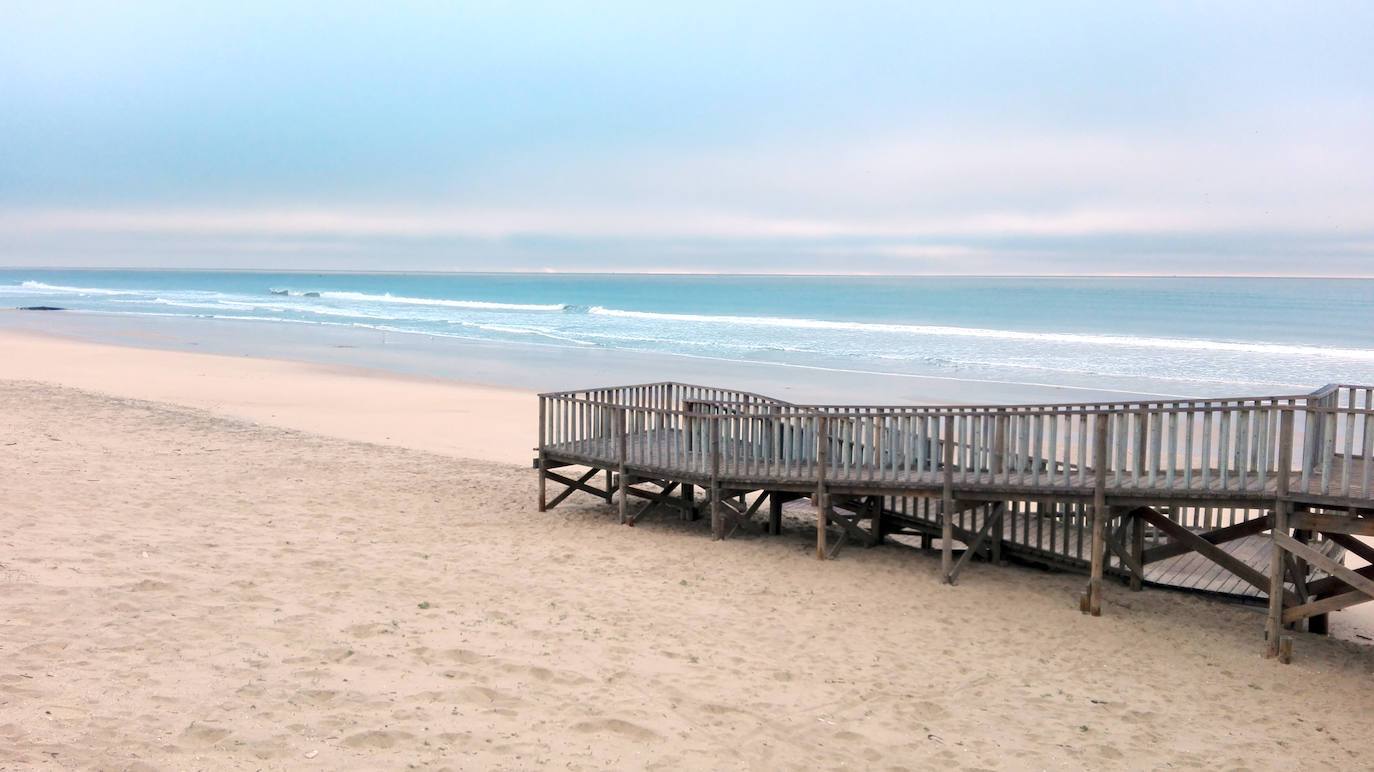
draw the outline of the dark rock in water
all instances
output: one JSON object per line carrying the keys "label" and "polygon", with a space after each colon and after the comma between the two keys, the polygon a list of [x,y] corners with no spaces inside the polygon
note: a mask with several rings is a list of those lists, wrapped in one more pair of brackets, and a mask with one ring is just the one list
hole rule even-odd
{"label": "dark rock in water", "polygon": [[304,297],[317,298],[321,297],[319,292],[307,292],[302,294]]}
{"label": "dark rock in water", "polygon": [[43,306],[35,306],[21,307],[17,310],[34,311],[61,311],[66,309],[61,307],[47,306]]}
{"label": "dark rock in water", "polygon": [[270,294],[277,295],[289,295],[289,290],[282,289],[282,290],[273,289],[269,289]]}

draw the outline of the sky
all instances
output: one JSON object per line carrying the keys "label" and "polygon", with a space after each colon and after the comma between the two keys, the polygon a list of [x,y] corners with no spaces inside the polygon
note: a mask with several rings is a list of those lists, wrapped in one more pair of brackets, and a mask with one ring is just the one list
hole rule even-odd
{"label": "sky", "polygon": [[0,2],[0,266],[278,269],[743,272],[950,274],[1163,274],[1374,275],[1374,3],[1199,2],[1195,3],[644,2],[488,3]]}

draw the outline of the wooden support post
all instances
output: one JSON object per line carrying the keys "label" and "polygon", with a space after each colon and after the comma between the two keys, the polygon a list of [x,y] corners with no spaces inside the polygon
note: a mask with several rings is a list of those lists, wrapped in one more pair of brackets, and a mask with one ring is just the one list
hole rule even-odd
{"label": "wooden support post", "polygon": [[684,505],[681,518],[685,521],[691,521],[696,519],[695,492],[695,486],[689,483],[684,483],[681,487],[680,494]]}
{"label": "wooden support post", "polygon": [[710,506],[711,526],[713,539],[719,540],[724,538],[724,523],[721,500],[721,493],[718,480],[720,460],[719,447],[719,436],[720,430],[718,417],[713,416],[708,419],[709,430],[708,445],[710,456]]}
{"label": "wooden support post", "polygon": [[884,539],[882,516],[882,497],[878,496],[871,496],[868,501],[868,505],[871,525],[868,542],[868,547],[874,547],[883,543]]}
{"label": "wooden support post", "polygon": [[545,397],[539,397],[538,455],[538,512],[545,512],[547,508],[546,486],[547,460],[545,448],[546,444],[546,401]]}
{"label": "wooden support post", "polygon": [[1143,590],[1143,582],[1145,530],[1148,522],[1137,514],[1132,513],[1131,535],[1132,539],[1130,548],[1131,554],[1140,570],[1131,572],[1129,583],[1129,589],[1136,592]]}
{"label": "wooden support post", "polygon": [[1280,431],[1278,471],[1276,482],[1276,497],[1271,535],[1270,584],[1268,590],[1269,598],[1265,657],[1272,658],[1279,656],[1283,626],[1284,586],[1284,550],[1277,536],[1287,536],[1289,512],[1292,504],[1288,499],[1290,471],[1292,464],[1292,450],[1294,417],[1292,410],[1284,410],[1280,420]]}
{"label": "wooden support post", "polygon": [[709,507],[712,538],[716,540],[724,539],[724,515],[719,484],[713,481],[710,486],[709,495]]}
{"label": "wooden support post", "polygon": [[824,561],[827,557],[826,530],[828,522],[829,501],[825,483],[829,461],[829,444],[827,418],[823,415],[818,417],[817,446],[817,477],[818,481],[815,498],[817,513],[817,539],[816,548],[817,559]]}
{"label": "wooden support post", "polygon": [[[1295,561],[1295,580],[1300,590],[1300,602],[1307,602],[1314,599],[1308,596],[1309,589],[1306,583],[1309,567],[1306,561],[1299,557]],[[1328,614],[1319,614],[1306,618],[1306,628],[1308,632],[1325,636],[1328,632]],[[1315,534],[1307,529],[1302,531],[1295,531],[1295,538],[1305,544],[1309,544],[1314,538]],[[1295,518],[1290,517],[1290,525],[1294,525]]]}
{"label": "wooden support post", "polygon": [[953,517],[955,506],[953,487],[954,433],[953,417],[947,415],[942,418],[944,429],[942,434],[943,454],[942,515],[941,513],[942,540],[941,579],[943,583],[952,583],[953,563]]}
{"label": "wooden support post", "polygon": [[991,534],[990,559],[996,565],[1004,565],[1002,554],[1005,514],[1008,507],[1008,502],[1000,502],[993,506],[993,512],[996,516],[997,522]]}
{"label": "wooden support post", "polygon": [[781,526],[783,503],[782,497],[775,491],[770,491],[765,493],[769,498],[769,510],[768,533],[771,535],[779,535],[781,532]]}
{"label": "wooden support post", "polygon": [[628,521],[628,479],[626,473],[627,441],[627,425],[625,411],[617,408],[617,444],[619,507],[619,520],[622,525]]}
{"label": "wooden support post", "polygon": [[1100,616],[1102,599],[1102,582],[1106,558],[1105,529],[1107,517],[1106,495],[1107,457],[1107,422],[1105,414],[1099,413],[1096,417],[1094,428],[1094,496],[1092,510],[1091,567],[1088,594],[1087,612],[1093,616]]}
{"label": "wooden support post", "polygon": [[1324,613],[1311,616],[1307,618],[1307,632],[1318,635],[1329,635],[1329,615]]}

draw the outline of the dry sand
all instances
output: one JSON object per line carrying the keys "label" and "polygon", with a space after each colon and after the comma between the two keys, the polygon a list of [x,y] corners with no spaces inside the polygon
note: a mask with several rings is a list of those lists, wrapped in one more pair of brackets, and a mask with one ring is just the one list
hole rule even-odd
{"label": "dry sand", "polygon": [[0,330],[0,379],[36,380],[105,393],[202,409],[240,419],[360,441],[395,445],[461,457],[529,465],[537,439],[537,401],[527,392],[349,368],[262,359],[111,346],[25,332]]}
{"label": "dry sand", "polygon": [[493,431],[516,396],[493,391],[460,412],[427,413],[470,389],[267,362],[117,349],[0,337],[0,378],[42,378],[86,390],[9,379],[0,386],[0,767],[216,769],[559,768],[1368,768],[1369,685],[1374,682],[1374,648],[1303,635],[1289,667],[1262,659],[1258,611],[1179,594],[1108,587],[1104,617],[1088,619],[1076,611],[1083,577],[972,564],[954,589],[937,583],[938,558],[897,546],[847,551],[836,562],[815,562],[811,524],[790,519],[781,538],[750,534],[712,543],[703,524],[656,520],[622,528],[608,506],[578,495],[548,514],[533,511],[534,476],[526,466],[460,459],[431,451],[525,460],[516,444]]}

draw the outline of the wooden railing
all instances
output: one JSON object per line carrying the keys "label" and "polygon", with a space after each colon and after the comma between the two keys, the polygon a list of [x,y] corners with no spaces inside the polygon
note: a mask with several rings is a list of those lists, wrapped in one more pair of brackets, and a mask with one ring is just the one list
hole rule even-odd
{"label": "wooden railing", "polygon": [[824,481],[922,487],[951,483],[962,487],[1067,493],[1092,492],[1099,478],[1112,493],[1180,494],[1198,498],[1273,497],[1282,476],[1293,494],[1359,501],[1374,499],[1369,460],[1374,440],[1374,388],[1333,384],[1309,395],[1025,406],[856,407],[791,404],[752,393],[673,383],[661,383],[540,395],[540,447],[601,462],[759,483]]}

